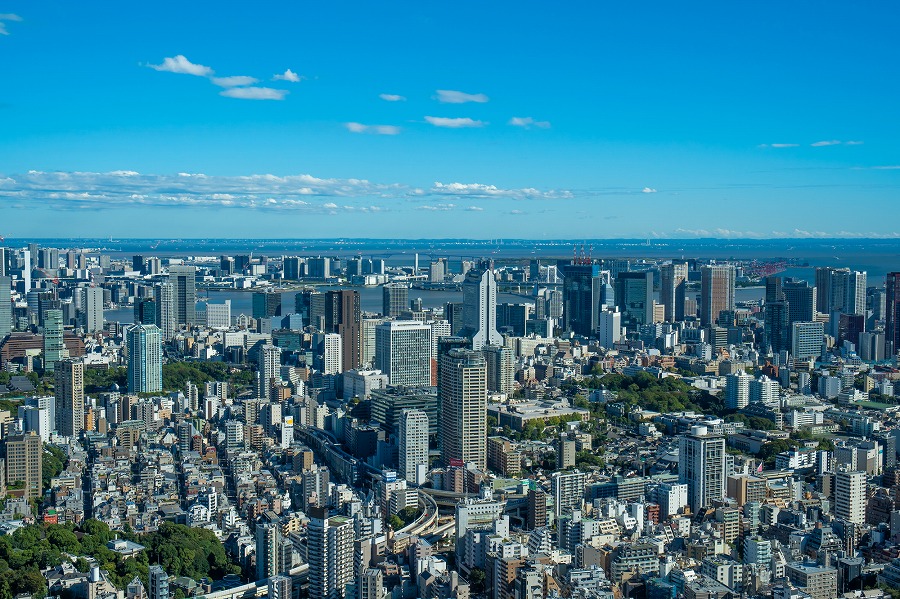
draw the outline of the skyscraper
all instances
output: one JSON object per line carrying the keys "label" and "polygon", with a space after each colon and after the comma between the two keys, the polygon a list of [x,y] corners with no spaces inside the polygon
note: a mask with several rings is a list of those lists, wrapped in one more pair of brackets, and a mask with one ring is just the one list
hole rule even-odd
{"label": "skyscraper", "polygon": [[162,342],[160,330],[156,325],[136,325],[126,330],[126,342],[128,357],[128,388],[130,393],[148,393],[162,390]]}
{"label": "skyscraper", "polygon": [[866,494],[866,472],[860,471],[850,471],[841,469],[836,472],[834,482],[835,514],[838,518],[861,525],[865,522]]}
{"label": "skyscraper", "polygon": [[822,313],[830,314],[832,307],[832,284],[834,268],[830,267],[817,267],[815,270],[816,305]]}
{"label": "skyscraper", "polygon": [[255,524],[256,572],[256,580],[261,580],[281,574],[284,570],[281,550],[282,542],[281,522],[274,512],[268,511],[259,516]]}
{"label": "skyscraper", "polygon": [[40,498],[42,494],[42,441],[40,436],[33,432],[22,434],[10,435],[5,442],[6,483],[8,489],[12,494],[19,495],[27,499]]}
{"label": "skyscraper", "polygon": [[726,409],[732,410],[736,410],[744,408],[749,404],[749,398],[750,394],[749,387],[753,377],[741,369],[735,374],[726,375],[725,404]]}
{"label": "skyscraper", "polygon": [[395,386],[418,387],[431,386],[431,358],[432,346],[430,325],[416,321],[395,321],[383,322],[375,327],[375,367],[388,376],[390,384]]}
{"label": "skyscraper", "polygon": [[389,283],[384,285],[383,290],[383,315],[387,317],[398,317],[400,314],[408,309],[409,295],[409,289],[407,285],[400,283]]}
{"label": "skyscraper", "polygon": [[822,352],[822,345],[824,337],[824,324],[821,322],[796,322],[792,324],[791,343],[791,354],[794,359],[803,360],[820,356]]}
{"label": "skyscraper", "polygon": [[169,267],[169,282],[172,283],[174,292],[175,318],[176,325],[193,325],[196,321],[196,266],[174,265]]}
{"label": "skyscraper", "polygon": [[441,356],[439,388],[441,453],[443,462],[447,464],[459,462],[464,463],[474,462],[481,469],[486,469],[487,411],[487,368],[483,353],[473,350],[454,349]]}
{"label": "skyscraper", "polygon": [[509,394],[513,392],[515,369],[513,352],[509,347],[489,345],[483,349],[486,361],[487,369],[487,387],[489,392],[494,393]]}
{"label": "skyscraper", "polygon": [[399,468],[400,472],[408,482],[417,484],[421,483],[419,472],[421,466],[428,467],[428,447],[429,423],[427,415],[424,411],[413,409],[406,409],[401,412],[399,431]]}
{"label": "skyscraper", "polygon": [[808,282],[799,280],[789,279],[785,279],[782,285],[782,292],[788,304],[788,321],[790,326],[797,322],[810,322],[815,320],[817,309],[817,297],[816,288],[810,286]]}
{"label": "skyscraper", "polygon": [[714,501],[722,498],[725,493],[725,441],[722,436],[709,433],[706,426],[693,426],[691,432],[679,437],[679,477],[681,484],[688,484],[688,502],[694,514],[704,507],[711,506]]}
{"label": "skyscraper", "polygon": [[276,291],[266,291],[264,292],[254,292],[252,296],[252,317],[255,319],[263,319],[282,315],[282,294]]}
{"label": "skyscraper", "polygon": [[65,347],[63,339],[63,315],[62,310],[54,309],[46,310],[44,325],[43,337],[44,355],[44,369],[48,372],[53,372],[56,363],[60,360],[68,357],[68,352]]}
{"label": "skyscraper", "polygon": [[327,508],[314,507],[309,509],[308,542],[309,586],[309,596],[318,599],[344,599],[346,585],[354,583],[354,533],[353,520],[342,516],[329,517]]}
{"label": "skyscraper", "polygon": [[764,310],[766,343],[774,353],[778,353],[782,351],[789,351],[790,347],[790,335],[789,306],[787,302],[782,299],[778,301],[766,302]]}
{"label": "skyscraper", "polygon": [[564,307],[563,311],[564,329],[585,337],[593,336],[597,327],[601,300],[601,287],[602,283],[599,265],[593,264],[585,259],[577,259],[571,264],[562,266],[563,282],[563,297]]}
{"label": "skyscraper", "polygon": [[615,281],[615,302],[622,314],[623,323],[629,330],[636,329],[642,325],[653,323],[653,276],[651,272],[620,272]]}
{"label": "skyscraper", "polygon": [[261,399],[268,400],[270,396],[270,390],[272,386],[280,377],[281,357],[281,348],[268,344],[260,348],[258,355],[258,380],[257,397]]}
{"label": "skyscraper", "polygon": [[94,333],[103,330],[104,320],[103,314],[104,300],[104,292],[102,288],[98,287],[85,287],[82,291],[83,295],[82,306],[82,323],[83,328],[86,333]]}
{"label": "skyscraper", "polygon": [[156,315],[155,324],[159,328],[163,340],[168,341],[174,337],[177,326],[177,308],[176,303],[175,284],[168,282],[155,286],[154,290]]}
{"label": "skyscraper", "polygon": [[892,272],[887,274],[886,283],[886,302],[885,325],[885,336],[886,340],[885,351],[885,357],[890,356],[892,359],[900,350],[900,272]]}
{"label": "skyscraper", "polygon": [[709,265],[701,267],[701,285],[700,304],[701,326],[712,326],[717,320],[720,312],[724,310],[734,310],[735,268],[731,265]]}
{"label": "skyscraper", "polygon": [[660,266],[661,287],[660,298],[665,310],[665,321],[672,323],[684,320],[684,303],[686,295],[686,286],[688,275],[688,266],[686,262],[674,262]]}
{"label": "skyscraper", "polygon": [[361,356],[360,346],[361,340],[361,316],[360,299],[358,291],[345,289],[336,291],[330,291],[326,294],[325,303],[325,331],[331,333],[335,333],[341,336],[342,344],[342,371],[351,370],[359,367]]}
{"label": "skyscraper", "polygon": [[464,335],[473,339],[473,349],[479,350],[486,345],[499,345],[503,343],[503,339],[497,330],[497,318],[496,311],[497,287],[492,263],[482,262],[478,268],[474,268],[467,273],[463,286],[463,309]]}
{"label": "skyscraper", "polygon": [[63,436],[77,438],[83,428],[84,418],[84,365],[82,361],[74,359],[64,359],[57,363],[55,370],[56,427],[59,434]]}
{"label": "skyscraper", "polygon": [[325,330],[325,294],[310,288],[305,288],[298,292],[295,297],[295,312],[301,315],[305,326],[310,326],[320,330]]}
{"label": "skyscraper", "polygon": [[11,290],[11,278],[7,276],[0,276],[0,341],[7,335],[11,333],[13,326],[12,317],[13,313],[12,309]]}

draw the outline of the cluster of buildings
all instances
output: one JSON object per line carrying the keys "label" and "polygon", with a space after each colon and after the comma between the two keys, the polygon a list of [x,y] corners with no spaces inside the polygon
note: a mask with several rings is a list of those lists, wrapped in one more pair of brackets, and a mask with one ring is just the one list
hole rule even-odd
{"label": "cluster of buildings", "polygon": [[[101,569],[78,573],[68,565],[46,572],[52,590],[86,596],[168,597],[171,589],[206,597],[296,596],[300,588],[329,599],[585,597],[787,598],[878,597],[872,586],[900,584],[900,469],[897,464],[900,273],[889,273],[884,287],[869,287],[865,272],[817,268],[814,282],[766,276],[759,300],[739,301],[735,289],[753,281],[741,263],[594,260],[583,254],[562,262],[498,265],[488,261],[433,261],[425,268],[390,269],[381,260],[243,256],[188,260],[135,257],[128,261],[79,250],[32,247],[0,251],[0,364],[18,413],[0,412],[2,490],[14,498],[0,515],[3,532],[22,526],[36,500],[44,523],[77,523],[89,518],[144,534],[169,521],[212,530],[245,576],[216,581],[178,580],[157,567],[146,580],[116,590]],[[632,377],[631,393],[675,378],[695,404],[677,412],[635,404],[602,378],[608,374]],[[356,287],[300,287],[293,297],[259,283],[337,280],[383,287],[382,313],[365,312]],[[196,301],[201,286],[254,286],[251,315],[231,315],[230,305]],[[428,308],[409,298],[410,283],[459,286],[462,300]],[[215,379],[168,384],[164,364],[224,363]],[[498,304],[498,288],[507,281],[535,285],[529,303]],[[41,460],[49,445],[66,453],[66,467],[44,487]],[[89,381],[118,366],[126,369],[124,383],[90,387]],[[132,305],[133,323],[105,320],[104,306]],[[23,393],[21,376],[38,372],[38,387]]]}

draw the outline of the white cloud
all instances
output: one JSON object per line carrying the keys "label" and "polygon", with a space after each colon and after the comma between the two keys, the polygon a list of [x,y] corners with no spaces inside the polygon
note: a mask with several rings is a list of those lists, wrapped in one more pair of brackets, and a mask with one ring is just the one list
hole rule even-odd
{"label": "white cloud", "polygon": [[863,145],[865,141],[855,140],[851,140],[844,143],[847,145],[851,145],[852,146],[859,145]]}
{"label": "white cloud", "polygon": [[871,167],[871,169],[876,170],[900,170],[900,165],[878,165],[880,166],[875,166]]}
{"label": "white cloud", "polygon": [[285,90],[263,87],[235,87],[221,91],[220,95],[232,98],[252,100],[282,100],[289,92]]}
{"label": "white cloud", "polygon": [[18,15],[10,13],[6,13],[4,14],[0,14],[0,35],[9,35],[9,32],[6,27],[5,21],[21,22],[22,18]]}
{"label": "white cloud", "polygon": [[329,209],[334,209],[338,207],[337,204],[333,203],[334,202],[331,202],[323,204],[323,207]]}
{"label": "white cloud", "polygon": [[231,76],[229,77],[214,77],[211,79],[212,83],[218,86],[223,87],[248,86],[258,83],[259,80],[253,77],[247,76]]}
{"label": "white cloud", "polygon": [[483,127],[485,123],[479,120],[474,120],[468,117],[454,118],[427,116],[424,119],[429,123],[437,127],[450,128],[478,128]]}
{"label": "white cloud", "polygon": [[380,99],[390,102],[406,101],[406,97],[400,95],[383,93],[378,95]]}
{"label": "white cloud", "polygon": [[547,121],[537,121],[531,117],[512,117],[508,123],[510,125],[528,129],[532,127],[532,126],[540,128],[549,128],[551,124]]}
{"label": "white cloud", "polygon": [[533,188],[505,189],[492,185],[476,183],[466,184],[457,182],[446,184],[436,181],[430,191],[431,195],[441,195],[464,196],[487,198],[506,198],[522,200],[527,199],[565,199],[572,198],[573,194],[568,191],[549,190],[544,191]]}
{"label": "white cloud", "polygon": [[184,55],[177,55],[174,57],[166,57],[162,63],[158,65],[147,65],[154,70],[205,77],[209,77],[213,75],[214,71],[210,67],[190,62]]}
{"label": "white cloud", "polygon": [[784,148],[792,148],[797,147],[800,145],[795,143],[774,143],[772,144],[761,144],[757,147],[764,148],[773,148],[777,149]]}
{"label": "white cloud", "polygon": [[294,82],[301,82],[302,77],[288,68],[283,74],[277,74],[273,76],[273,80],[279,81]]}
{"label": "white cloud", "polygon": [[470,206],[466,208],[466,210],[471,211],[477,211],[479,212],[484,210],[484,208],[477,206]]}
{"label": "white cloud", "polygon": [[524,215],[525,213],[524,211],[516,209],[509,211],[509,214],[514,215]]}
{"label": "white cloud", "polygon": [[647,187],[646,187],[641,190],[641,192],[646,194],[657,193],[657,190],[653,188]]}
{"label": "white cloud", "polygon": [[453,203],[449,204],[423,205],[418,207],[419,210],[434,211],[449,211],[454,210],[456,206]]}
{"label": "white cloud", "polygon": [[355,122],[349,122],[344,125],[350,132],[357,133],[367,133],[383,135],[395,135],[399,134],[401,130],[400,127],[389,125],[367,125]]}
{"label": "white cloud", "polygon": [[824,141],[819,141],[809,144],[813,147],[823,147],[837,145],[841,144],[842,142],[838,140],[822,140]]}
{"label": "white cloud", "polygon": [[455,104],[472,102],[477,103],[485,103],[489,101],[489,97],[482,93],[472,94],[454,90],[436,90],[436,94],[435,99],[442,103],[451,103]]}

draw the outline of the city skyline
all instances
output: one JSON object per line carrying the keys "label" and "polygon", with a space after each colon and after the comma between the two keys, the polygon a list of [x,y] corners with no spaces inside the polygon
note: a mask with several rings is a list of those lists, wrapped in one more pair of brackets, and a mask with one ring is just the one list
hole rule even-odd
{"label": "city skyline", "polygon": [[[581,3],[555,14],[536,5],[432,6],[281,7],[253,12],[161,4],[153,13],[122,12],[112,16],[100,7],[55,7],[13,3],[0,20],[0,60],[10,84],[0,98],[7,133],[0,145],[0,205],[7,214],[0,236],[44,236],[47,231],[77,230],[84,237],[128,233],[137,237],[202,237],[207,228],[229,237],[293,237],[307,230],[322,236],[421,237],[423,227],[474,237],[728,238],[809,237],[895,237],[889,222],[869,215],[890,209],[898,187],[897,125],[883,118],[897,102],[889,8],[853,7],[827,2],[810,11],[803,5],[754,10],[711,4],[691,9],[657,3],[639,7],[600,7]],[[862,203],[870,210],[843,210]]]}

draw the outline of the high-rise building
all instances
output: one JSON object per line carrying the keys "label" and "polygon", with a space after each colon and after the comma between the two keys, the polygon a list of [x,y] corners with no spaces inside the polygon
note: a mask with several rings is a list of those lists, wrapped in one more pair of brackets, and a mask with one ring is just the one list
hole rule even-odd
{"label": "high-rise building", "polygon": [[309,596],[319,599],[344,599],[346,586],[354,582],[354,533],[353,520],[343,516],[329,517],[327,508],[314,507],[309,509],[308,544],[309,584]]}
{"label": "high-rise building", "polygon": [[196,266],[174,265],[169,267],[169,281],[173,286],[175,311],[175,325],[193,325],[196,321]]}
{"label": "high-rise building", "polygon": [[440,356],[441,361],[439,378],[440,434],[442,460],[445,464],[466,463],[474,462],[481,469],[486,469],[487,415],[487,366],[482,352],[473,350],[454,349]]}
{"label": "high-rise building", "polygon": [[126,330],[126,342],[128,358],[128,388],[130,393],[146,393],[162,391],[162,340],[160,329],[155,325],[136,325]]}
{"label": "high-rise building", "polygon": [[7,335],[10,334],[13,328],[13,322],[12,318],[13,314],[11,295],[11,278],[7,276],[0,276],[0,341]]}
{"label": "high-rise building", "polygon": [[473,349],[480,350],[486,345],[503,345],[503,338],[497,330],[497,288],[493,264],[482,262],[478,268],[474,268],[467,273],[463,286],[463,334],[473,339]]}
{"label": "high-rise building", "polygon": [[292,599],[292,580],[290,576],[279,575],[268,578],[268,599]]}
{"label": "high-rise building", "polygon": [[45,315],[43,336],[44,356],[44,368],[48,373],[53,371],[56,363],[60,360],[68,357],[68,352],[64,344],[63,337],[63,314],[62,310],[52,309],[46,311]]}
{"label": "high-rise building", "polygon": [[710,434],[706,426],[693,426],[691,432],[679,437],[679,482],[688,485],[688,503],[693,513],[697,513],[703,507],[711,506],[715,500],[721,499],[725,493],[725,439],[720,435]]}
{"label": "high-rise building", "polygon": [[104,300],[104,290],[100,287],[86,287],[81,290],[83,295],[82,306],[82,327],[86,333],[94,333],[103,330],[104,320],[103,314]]}
{"label": "high-rise building", "polygon": [[620,341],[622,332],[621,312],[616,309],[604,310],[599,313],[597,333],[600,346],[607,348],[613,348]]}
{"label": "high-rise building", "polygon": [[264,319],[282,315],[282,294],[276,291],[266,291],[264,292],[254,292],[252,296],[252,317],[255,319]]}
{"label": "high-rise building", "polygon": [[836,269],[829,267],[817,267],[815,270],[815,283],[816,305],[819,311],[830,315],[832,308],[832,300],[833,292],[832,288],[833,274]]}
{"label": "high-rise building", "polygon": [[660,298],[665,310],[665,321],[672,323],[684,320],[684,303],[686,295],[686,287],[688,275],[688,266],[686,262],[674,262],[660,266],[660,279],[661,287]]}
{"label": "high-rise building", "polygon": [[262,580],[284,573],[282,554],[282,523],[274,512],[268,511],[260,515],[255,523],[256,573],[256,580]]}
{"label": "high-rise building", "polygon": [[510,394],[513,390],[515,370],[513,352],[510,348],[503,346],[487,345],[483,350],[486,361],[487,369],[487,387],[489,392],[493,393]]}
{"label": "high-rise building", "polygon": [[268,400],[270,396],[270,390],[275,383],[280,379],[281,357],[281,348],[268,344],[260,348],[257,359],[258,377],[257,397],[261,399]]}
{"label": "high-rise building", "polygon": [[51,414],[49,408],[30,405],[20,407],[23,424],[23,433],[33,432],[40,436],[42,441],[46,443],[50,441],[50,434],[55,425],[50,418]]}
{"label": "high-rise building", "polygon": [[343,359],[342,338],[338,333],[325,333],[323,334],[317,334],[313,337],[316,341],[318,368],[323,374],[330,375],[338,374],[342,372]]}
{"label": "high-rise building", "polygon": [[615,302],[622,315],[623,324],[630,329],[636,329],[642,325],[653,323],[653,276],[651,272],[620,272],[615,281]]}
{"label": "high-rise building", "polygon": [[6,483],[8,492],[29,499],[42,497],[42,441],[40,436],[33,432],[22,434],[10,435],[5,442]]}
{"label": "high-rise building", "polygon": [[290,257],[285,257],[283,260],[283,272],[284,270],[283,278],[287,280],[298,280],[301,276],[301,267],[302,263],[301,258],[294,256]]}
{"label": "high-rise building", "polygon": [[733,265],[706,265],[701,268],[701,285],[700,304],[701,326],[712,326],[718,319],[720,312],[724,310],[733,311],[735,306],[735,269]]}
{"label": "high-rise building", "polygon": [[787,302],[782,299],[777,301],[766,302],[764,310],[765,328],[765,332],[766,342],[769,348],[776,354],[790,349],[790,335],[789,306]]}
{"label": "high-rise building", "polygon": [[399,471],[408,482],[418,484],[423,482],[425,470],[428,465],[428,448],[429,426],[428,416],[424,411],[412,409],[406,409],[401,412],[399,431]]}
{"label": "high-rise building", "polygon": [[295,312],[301,315],[305,326],[310,326],[323,331],[325,330],[325,294],[310,288],[306,288],[298,292],[295,297]]}
{"label": "high-rise building", "polygon": [[358,291],[345,289],[336,291],[329,291],[325,298],[325,331],[329,333],[335,333],[341,336],[342,344],[342,366],[341,371],[351,370],[359,367],[361,356],[360,346],[361,340],[361,318],[360,297]]}
{"label": "high-rise building", "polygon": [[402,313],[408,309],[409,295],[409,289],[406,284],[398,283],[389,283],[383,286],[383,315],[387,317],[399,317]]}
{"label": "high-rise building", "polygon": [[600,309],[602,280],[599,266],[583,259],[576,259],[573,264],[564,265],[562,269],[563,280],[563,307],[564,329],[585,337],[593,336],[598,325],[598,314]]}
{"label": "high-rise building", "polygon": [[732,410],[736,410],[744,408],[749,404],[750,392],[749,387],[753,377],[743,370],[739,370],[736,374],[731,374],[726,377],[725,404],[726,409]]}
{"label": "high-rise building", "polygon": [[821,322],[794,322],[792,326],[791,343],[791,354],[793,358],[803,360],[820,356],[822,352],[822,347],[824,336],[824,324]]}
{"label": "high-rise building", "polygon": [[169,577],[161,565],[154,565],[149,567],[148,572],[148,599],[169,599],[170,595],[169,590]]}
{"label": "high-rise building", "polygon": [[838,518],[861,525],[865,522],[866,494],[866,472],[860,471],[839,470],[835,475],[834,482],[835,514]]}
{"label": "high-rise building", "polygon": [[155,325],[160,329],[161,335],[164,341],[168,341],[174,337],[177,326],[177,309],[175,301],[175,285],[171,282],[159,284],[154,287],[154,297],[156,313]]}
{"label": "high-rise building", "polygon": [[78,438],[83,427],[84,419],[84,365],[82,361],[74,359],[64,359],[56,364],[55,371],[56,429],[61,436]]}
{"label": "high-rise building", "polygon": [[431,326],[417,321],[394,321],[383,322],[375,327],[375,367],[388,376],[390,384],[395,386],[418,387],[432,386],[431,369]]}
{"label": "high-rise building", "polygon": [[785,279],[782,285],[782,290],[785,300],[788,304],[788,318],[789,326],[796,322],[810,322],[815,320],[817,311],[816,296],[816,288],[810,286],[807,281],[803,281],[791,279]]}
{"label": "high-rise building", "polygon": [[886,300],[885,323],[885,356],[893,358],[900,350],[900,272],[892,272],[887,274],[886,281]]}
{"label": "high-rise building", "polygon": [[359,576],[358,589],[358,599],[383,599],[384,595],[383,576],[382,570],[377,568],[364,568]]}

